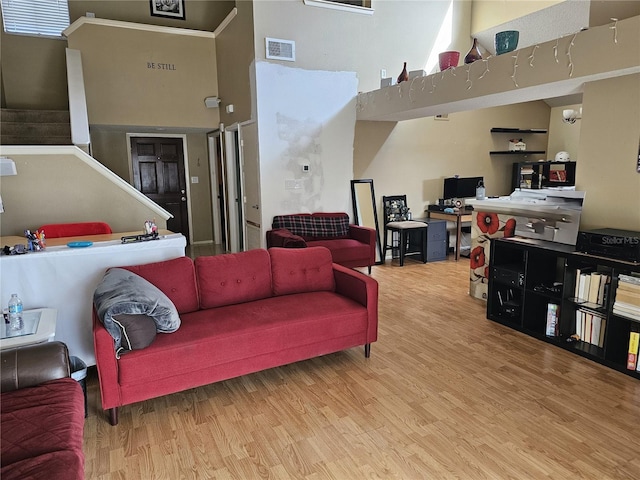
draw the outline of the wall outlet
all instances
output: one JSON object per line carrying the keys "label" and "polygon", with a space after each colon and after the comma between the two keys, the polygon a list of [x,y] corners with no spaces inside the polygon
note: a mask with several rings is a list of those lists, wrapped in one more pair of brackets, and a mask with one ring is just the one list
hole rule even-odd
{"label": "wall outlet", "polygon": [[192,176],[191,179],[191,183],[194,184],[198,184],[199,182],[199,177],[197,176]]}
{"label": "wall outlet", "polygon": [[387,78],[387,73],[386,69],[381,69],[380,72],[381,79]]}
{"label": "wall outlet", "polygon": [[306,173],[310,172],[310,165],[306,164],[302,165],[302,170],[305,174]]}

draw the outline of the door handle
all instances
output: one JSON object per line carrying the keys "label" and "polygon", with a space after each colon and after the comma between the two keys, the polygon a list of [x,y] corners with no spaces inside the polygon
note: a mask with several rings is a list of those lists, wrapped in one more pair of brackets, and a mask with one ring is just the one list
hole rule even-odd
{"label": "door handle", "polygon": [[181,201],[185,202],[187,200],[185,196],[182,196],[181,199]]}

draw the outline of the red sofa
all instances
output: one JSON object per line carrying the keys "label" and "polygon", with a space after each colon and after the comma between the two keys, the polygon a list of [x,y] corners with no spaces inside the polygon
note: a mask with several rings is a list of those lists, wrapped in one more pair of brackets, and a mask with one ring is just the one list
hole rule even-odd
{"label": "red sofa", "polygon": [[66,345],[60,342],[49,342],[40,344],[3,350],[1,354],[2,392],[0,396],[1,478],[5,480],[41,479],[54,480],[73,480],[84,479],[83,433],[85,414],[84,395],[80,384],[71,378],[68,351]]}
{"label": "red sofa", "polygon": [[361,273],[333,263],[330,252],[324,247],[301,249],[272,248],[268,250],[258,249],[240,253],[196,258],[195,262],[187,257],[138,266],[122,267],[142,277],[160,289],[173,302],[180,316],[181,325],[175,333],[159,334],[148,347],[132,351],[116,359],[113,340],[94,310],[93,334],[103,410],[108,410],[111,424],[117,424],[118,407],[262,370],[358,346],[364,345],[366,358],[370,353],[370,344],[377,340],[378,286],[375,280]]}
{"label": "red sofa", "polygon": [[350,268],[366,266],[371,274],[371,266],[375,264],[376,233],[375,229],[349,224],[349,216],[345,213],[329,213],[322,212],[310,214],[292,214],[275,216],[272,223],[272,229],[266,233],[267,247],[303,248],[309,246],[324,246],[330,250],[334,262]]}

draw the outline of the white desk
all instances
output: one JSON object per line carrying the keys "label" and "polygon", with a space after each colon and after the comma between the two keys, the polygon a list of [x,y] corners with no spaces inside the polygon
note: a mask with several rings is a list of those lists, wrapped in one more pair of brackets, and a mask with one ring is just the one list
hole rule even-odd
{"label": "white desk", "polygon": [[71,355],[80,357],[87,365],[95,365],[92,331],[93,294],[107,268],[157,262],[185,255],[186,238],[180,234],[161,235],[160,239],[146,242],[122,244],[119,239],[123,234],[115,234],[111,237],[119,240],[96,241],[97,238],[85,237],[95,242],[90,248],[68,248],[64,239],[54,239],[65,245],[47,247],[44,251],[32,252],[22,255],[0,256],[0,303],[6,305],[12,293],[18,293],[23,301],[25,310],[48,307],[57,309],[56,340],[66,343]]}
{"label": "white desk", "polygon": [[13,331],[9,329],[9,325],[3,322],[1,329],[0,350],[9,348],[48,342],[53,340],[55,336],[57,311],[55,309],[43,308],[44,309],[24,310],[23,315],[24,329]]}

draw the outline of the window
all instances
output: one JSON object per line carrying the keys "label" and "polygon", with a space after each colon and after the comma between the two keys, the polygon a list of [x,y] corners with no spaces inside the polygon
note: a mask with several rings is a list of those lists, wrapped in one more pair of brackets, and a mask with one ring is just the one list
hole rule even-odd
{"label": "window", "polygon": [[70,24],[68,5],[67,0],[1,0],[4,31],[8,33],[53,37],[61,37],[63,32]]}

